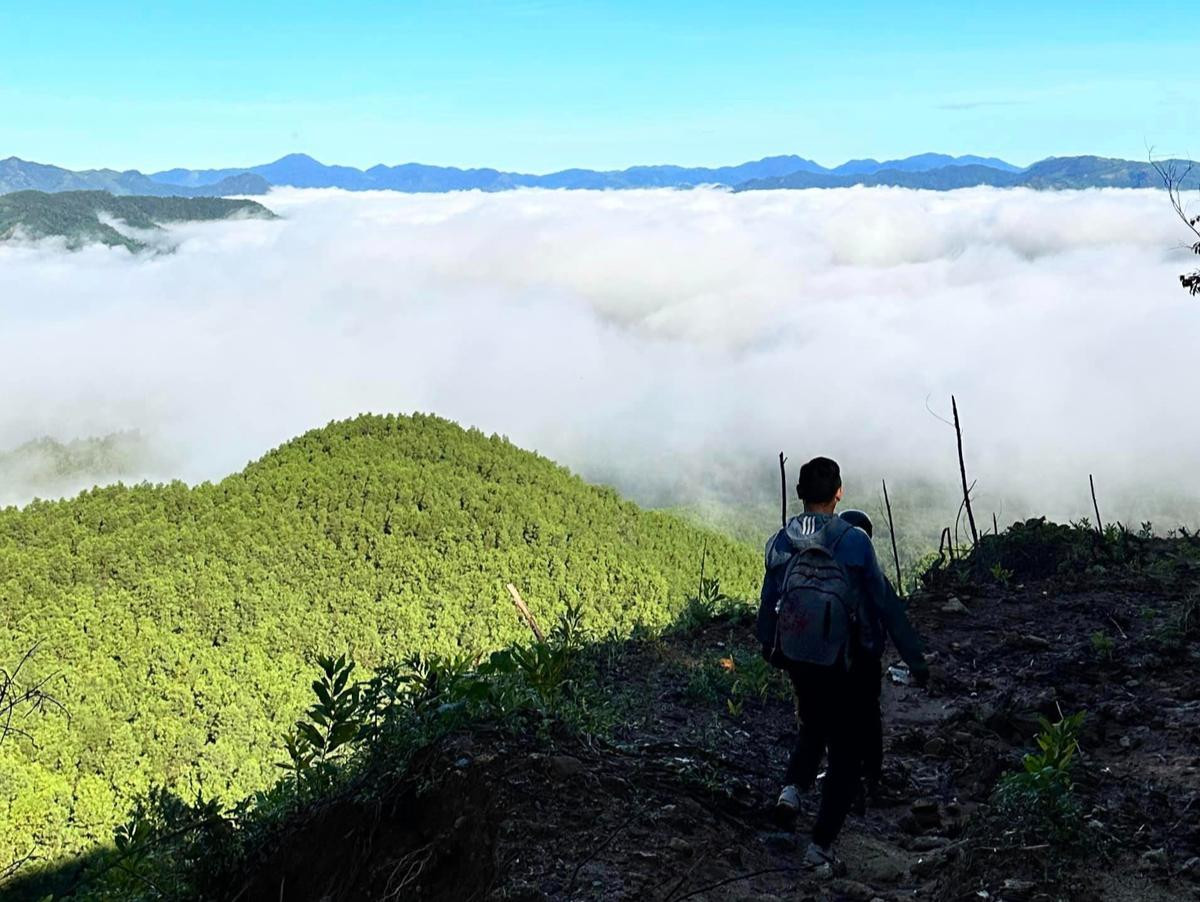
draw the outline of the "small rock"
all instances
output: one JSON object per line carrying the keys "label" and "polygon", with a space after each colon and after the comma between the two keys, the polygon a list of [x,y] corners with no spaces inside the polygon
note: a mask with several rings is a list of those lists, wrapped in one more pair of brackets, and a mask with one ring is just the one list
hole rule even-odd
{"label": "small rock", "polygon": [[1011,878],[1004,881],[1002,895],[1004,899],[1016,902],[1030,898],[1033,893],[1037,888],[1037,884],[1033,881]]}
{"label": "small rock", "polygon": [[846,868],[844,863],[839,860],[831,864],[823,864],[811,872],[813,878],[820,881],[830,881],[837,877],[844,875]]}
{"label": "small rock", "polygon": [[917,825],[926,830],[939,826],[941,822],[941,816],[938,803],[935,799],[923,798],[913,802],[910,808],[911,813]]}
{"label": "small rock", "polygon": [[668,841],[667,845],[670,850],[683,855],[690,856],[693,851],[691,844],[680,837],[671,837]]}
{"label": "small rock", "polygon": [[935,850],[948,845],[949,841],[947,838],[939,836],[922,836],[914,839],[910,844],[911,850],[919,852],[926,852]]}
{"label": "small rock", "polygon": [[875,896],[874,890],[864,884],[848,879],[837,879],[832,882],[830,886],[831,891],[841,897],[860,902],[870,902]]}
{"label": "small rock", "polygon": [[934,737],[924,744],[924,753],[932,756],[939,756],[945,752],[947,744],[944,738],[938,737]]}
{"label": "small rock", "polygon": [[969,613],[969,609],[956,597],[952,596],[942,605],[940,609],[943,613],[958,614],[965,614]]}
{"label": "small rock", "polygon": [[930,876],[946,864],[947,860],[945,856],[939,853],[925,854],[920,857],[910,865],[910,871],[914,877],[922,878]]}
{"label": "small rock", "polygon": [[568,779],[583,774],[584,766],[580,760],[572,756],[562,755],[548,758],[549,768],[552,776],[557,779],[562,780]]}
{"label": "small rock", "polygon": [[1200,880],[1200,855],[1187,860],[1182,867],[1181,873],[1195,880]]}
{"label": "small rock", "polygon": [[797,851],[797,843],[796,836],[790,832],[767,832],[763,837],[764,844],[770,849],[774,851],[784,853]]}
{"label": "small rock", "polygon": [[1140,862],[1141,866],[1148,869],[1153,869],[1165,867],[1167,863],[1167,857],[1165,848],[1151,849],[1141,855]]}
{"label": "small rock", "polygon": [[883,855],[868,858],[856,864],[856,874],[865,881],[872,884],[895,884],[904,880],[907,876],[908,868],[906,862],[900,858]]}
{"label": "small rock", "polygon": [[1118,743],[1121,748],[1125,750],[1131,749],[1133,745],[1133,741],[1130,736],[1126,735],[1121,737]]}

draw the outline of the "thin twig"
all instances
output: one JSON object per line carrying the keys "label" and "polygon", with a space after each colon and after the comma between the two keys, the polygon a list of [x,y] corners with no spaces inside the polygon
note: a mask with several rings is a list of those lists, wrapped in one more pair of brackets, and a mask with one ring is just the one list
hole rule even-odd
{"label": "thin twig", "polygon": [[1098,533],[1103,537],[1104,531],[1103,523],[1098,506],[1094,480],[1093,475],[1089,473],[1089,481],[1096,519],[1096,528]]}
{"label": "thin twig", "polygon": [[787,459],[784,455],[783,450],[779,452],[779,462],[781,486],[781,526],[787,527],[787,485],[785,464]]}
{"label": "thin twig", "polygon": [[615,829],[598,845],[594,846],[591,852],[586,857],[579,861],[573,870],[565,891],[568,892],[573,888],[582,868],[597,857],[601,852],[611,844],[616,837],[627,829],[642,813],[642,809],[639,807]]}
{"label": "thin twig", "polygon": [[532,631],[539,642],[545,642],[545,637],[532,615],[529,609],[523,600],[514,584],[508,582],[507,589],[510,594],[517,609]]}
{"label": "thin twig", "polygon": [[1167,831],[1167,835],[1171,835],[1185,820],[1188,812],[1191,808],[1197,797],[1198,796],[1193,795],[1185,806],[1178,821]]}
{"label": "thin twig", "polygon": [[898,554],[896,535],[891,506],[885,478],[882,483],[892,548],[897,580],[896,586],[896,590],[899,595],[903,595],[903,588],[900,564]]}
{"label": "thin twig", "polygon": [[1124,640],[1128,641],[1129,637],[1121,627],[1119,623],[1110,614],[1108,619],[1109,619],[1117,629],[1120,634]]}
{"label": "thin twig", "polygon": [[971,505],[964,457],[961,425],[955,398],[952,394],[952,406],[956,436],[964,501],[971,531],[973,546],[978,544],[978,535]]}

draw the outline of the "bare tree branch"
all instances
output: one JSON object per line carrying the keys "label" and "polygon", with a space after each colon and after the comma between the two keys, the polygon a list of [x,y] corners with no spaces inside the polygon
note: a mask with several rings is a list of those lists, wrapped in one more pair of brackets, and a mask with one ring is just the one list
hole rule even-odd
{"label": "bare tree branch", "polygon": [[[1150,162],[1160,178],[1167,193],[1172,207],[1179,218],[1198,240],[1188,246],[1194,254],[1200,255],[1200,216],[1190,216],[1182,195],[1189,177],[1192,173],[1195,164],[1190,161],[1185,163],[1173,159],[1158,161],[1151,156]],[[1180,275],[1181,286],[1193,296],[1200,295],[1200,268]]]}

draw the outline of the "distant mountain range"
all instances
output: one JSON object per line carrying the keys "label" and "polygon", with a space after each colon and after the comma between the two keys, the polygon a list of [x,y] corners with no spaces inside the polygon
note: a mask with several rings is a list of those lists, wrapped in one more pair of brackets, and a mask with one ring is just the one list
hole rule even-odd
{"label": "distant mountain range", "polygon": [[[1103,187],[1118,188],[1154,188],[1162,186],[1161,177],[1150,163],[1089,156],[1044,159],[1022,170],[1014,168],[1006,169],[978,163],[913,170],[882,164],[882,168],[866,173],[840,174],[836,171],[821,173],[798,171],[787,175],[754,179],[736,186],[736,190],[756,190],[848,187],[856,185],[891,186],[943,191],[978,186],[1023,187],[1041,190],[1059,190]],[[1200,187],[1200,165],[1186,177],[1183,187],[1189,189]],[[1182,169],[1190,165],[1185,161],[1172,161]]]}
{"label": "distant mountain range", "polygon": [[107,169],[74,171],[54,166],[25,161],[15,157],[0,160],[0,194],[26,190],[53,192],[76,191],[105,191],[115,195],[163,196],[219,196],[265,194],[271,185],[260,176],[243,172],[201,186],[187,187],[160,182],[135,170],[119,171]]}
{"label": "distant mountain range", "polygon": [[544,175],[507,172],[494,169],[463,169],[410,163],[397,166],[378,165],[365,170],[342,166],[328,166],[304,154],[291,154],[272,163],[241,169],[190,170],[176,169],[151,174],[151,180],[195,190],[248,174],[260,176],[271,184],[301,187],[333,187],[351,190],[445,191],[474,189],[492,191],[524,187],[583,189],[611,189],[668,187],[689,187],[704,184],[737,186],[750,181],[785,177],[798,172],[844,176],[873,173],[885,168],[912,172],[969,165],[986,165],[1005,172],[1018,172],[1018,168],[1001,160],[928,154],[882,163],[872,160],[855,160],[831,170],[800,156],[777,156],[733,166],[713,168],[664,165],[631,167],[623,170],[603,171],[571,169]]}
{"label": "distant mountain range", "polygon": [[160,250],[170,249],[154,235],[167,223],[220,220],[235,217],[275,218],[271,211],[252,200],[208,197],[195,198],[140,196],[119,196],[99,191],[77,191],[47,192],[28,190],[0,195],[0,242],[16,239],[64,238],[68,248],[74,249],[93,243],[122,247],[135,252],[155,247]]}
{"label": "distant mountain range", "polygon": [[444,192],[460,190],[500,191],[523,187],[562,189],[621,189],[667,187],[684,188],[711,183],[741,190],[844,187],[855,185],[896,186],[942,191],[982,185],[1047,189],[1102,187],[1137,188],[1158,186],[1158,177],[1149,163],[1086,156],[1046,159],[1024,169],[993,157],[959,156],[929,153],[896,160],[854,159],[831,169],[799,156],[776,156],[732,166],[714,168],[655,165],[608,171],[573,169],[542,175],[508,172],[489,168],[465,169],[411,163],[394,166],[377,165],[367,169],[324,164],[304,154],[292,154],[267,164],[242,168],[193,170],[178,168],[145,175],[137,171],[89,170],[78,172],[12,158],[0,162],[0,194],[27,189],[47,191],[102,190],[118,195],[187,196],[258,195],[275,186],[416,192]]}

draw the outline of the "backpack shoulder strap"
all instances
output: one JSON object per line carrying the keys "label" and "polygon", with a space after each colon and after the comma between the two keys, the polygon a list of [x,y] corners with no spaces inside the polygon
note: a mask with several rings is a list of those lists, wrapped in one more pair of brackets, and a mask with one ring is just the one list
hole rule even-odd
{"label": "backpack shoulder strap", "polygon": [[841,542],[850,532],[854,527],[839,517],[835,517],[826,524],[825,529],[825,535],[826,547],[832,555],[835,552]]}

